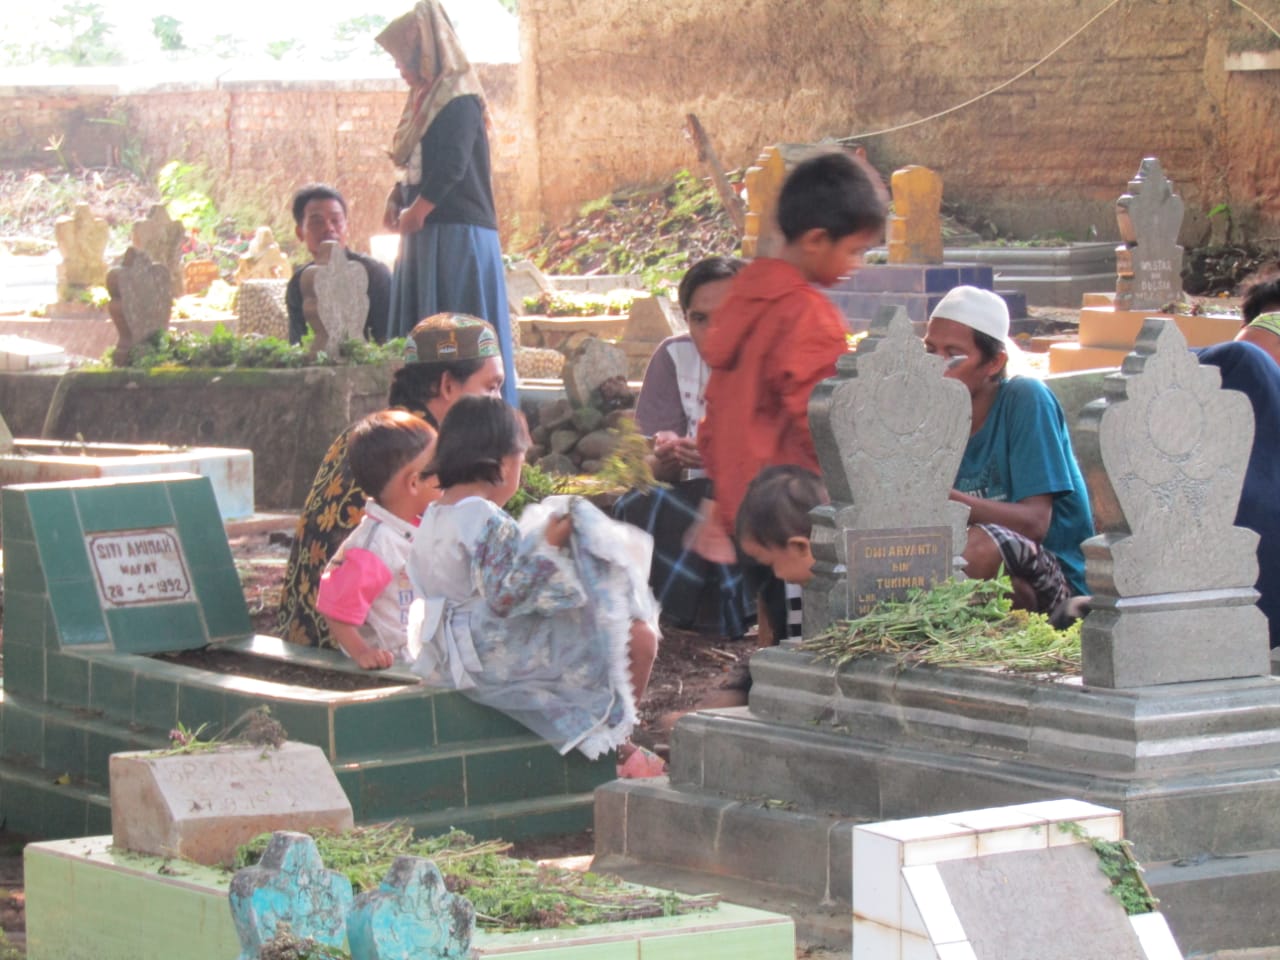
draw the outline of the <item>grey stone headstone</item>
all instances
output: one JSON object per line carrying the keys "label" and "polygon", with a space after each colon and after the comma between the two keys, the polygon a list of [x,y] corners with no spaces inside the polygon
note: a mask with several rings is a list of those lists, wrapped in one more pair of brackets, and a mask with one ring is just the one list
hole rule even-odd
{"label": "grey stone headstone", "polygon": [[814,576],[804,593],[804,634],[810,637],[834,620],[851,616],[855,608],[847,582],[847,532],[891,531],[896,538],[928,537],[950,532],[951,569],[959,572],[969,509],[948,499],[966,443],[972,418],[968,391],[960,382],[945,378],[942,358],[928,355],[901,307],[881,308],[858,352],[840,357],[836,375],[816,388],[809,404],[810,425],[831,503],[813,511]]}
{"label": "grey stone headstone", "polygon": [[348,258],[345,248],[334,240],[322,244],[315,262],[304,270],[300,281],[303,297],[304,315],[315,332],[314,347],[315,351],[334,350],[346,339],[362,339],[369,309],[368,273],[362,264]]}
{"label": "grey stone headstone", "polygon": [[1106,687],[1134,687],[1165,683],[1264,675],[1270,672],[1267,621],[1256,605],[1257,533],[1233,524],[1254,435],[1252,407],[1243,393],[1221,389],[1218,369],[1197,363],[1173,320],[1149,318],[1120,372],[1106,377],[1104,398],[1087,406],[1081,415],[1082,460],[1101,462],[1102,470],[1092,475],[1091,498],[1098,503],[1099,534],[1083,543],[1093,610],[1082,629],[1083,672],[1086,683]]}
{"label": "grey stone headstone", "polygon": [[153,262],[165,267],[170,279],[172,297],[183,296],[184,280],[180,262],[181,247],[185,231],[182,222],[172,220],[163,204],[155,204],[150,209],[146,219],[135,223],[132,232],[132,245],[146,253]]}
{"label": "grey stone headstone", "polygon": [[1127,310],[1157,310],[1182,299],[1181,272],[1183,249],[1177,242],[1184,214],[1184,204],[1165,175],[1157,158],[1150,157],[1143,160],[1135,177],[1129,184],[1129,191],[1117,200],[1117,217],[1122,243],[1117,249],[1117,308]]}
{"label": "grey stone headstone", "polygon": [[130,349],[153,333],[167,328],[171,318],[173,299],[170,273],[164,265],[156,263],[144,252],[131,246],[126,252],[120,265],[113,268],[107,273],[107,288],[111,296],[109,312],[119,334],[114,358],[118,365],[126,365]]}
{"label": "grey stone headstone", "polygon": [[628,369],[626,352],[619,348],[593,337],[582,343],[564,365],[563,376],[566,392],[573,407],[590,406],[593,391],[597,390],[605,381],[618,377],[625,377]]}
{"label": "grey stone headstone", "polygon": [[656,345],[666,338],[688,331],[688,327],[678,306],[665,296],[641,297],[634,301],[631,307],[623,338],[626,343],[640,343]]}
{"label": "grey stone headstone", "polygon": [[510,264],[506,269],[506,286],[510,309],[517,315],[522,315],[526,312],[524,304],[525,297],[535,297],[552,292],[553,286],[543,273],[530,261],[522,260]]}

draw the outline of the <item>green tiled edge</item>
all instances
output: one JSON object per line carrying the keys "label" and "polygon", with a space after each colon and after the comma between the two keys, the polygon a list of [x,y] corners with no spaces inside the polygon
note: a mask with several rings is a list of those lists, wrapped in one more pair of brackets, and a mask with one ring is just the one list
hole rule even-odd
{"label": "green tiled edge", "polygon": [[[239,950],[226,897],[230,876],[197,865],[113,852],[109,835],[78,840],[30,844],[25,853],[27,942],[28,960],[129,960],[152,953],[157,943],[183,943],[183,960],[223,960]],[[562,931],[543,930],[509,934],[477,933],[472,944],[476,958],[504,955],[541,960],[673,960],[694,957],[716,960],[792,960],[795,951],[793,922],[787,917],[722,902],[715,910],[684,916],[598,925]],[[135,909],[140,902],[147,905],[145,912]],[[121,915],[133,919],[120,924]]]}
{"label": "green tiled edge", "polygon": [[107,624],[114,650],[126,653],[149,653],[201,648],[208,643],[198,603],[163,603],[106,610]]}
{"label": "green tiled edge", "polygon": [[164,479],[131,481],[123,478],[115,478],[112,482],[71,485],[83,533],[101,532],[176,526],[173,510],[165,489],[173,482]]}

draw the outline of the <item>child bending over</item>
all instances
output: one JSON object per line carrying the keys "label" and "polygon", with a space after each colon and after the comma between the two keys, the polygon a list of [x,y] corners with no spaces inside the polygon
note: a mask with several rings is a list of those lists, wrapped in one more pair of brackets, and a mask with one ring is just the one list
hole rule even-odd
{"label": "child bending over", "polygon": [[408,663],[414,659],[408,644],[407,624],[414,593],[405,570],[414,530],[422,512],[438,492],[425,470],[434,450],[436,432],[422,419],[404,410],[384,410],[365,417],[350,431],[347,454],[356,484],[371,495],[359,524],[340,547],[322,575],[316,605],[342,650],[363,669],[384,669],[397,661]]}
{"label": "child bending over", "polygon": [[736,535],[743,552],[760,564],[771,569],[775,577],[789,584],[803,585],[811,579],[814,560],[811,549],[812,509],[829,501],[822,479],[812,471],[793,465],[768,467],[753,479],[747,489],[737,515]]}
{"label": "child bending over", "polygon": [[643,532],[613,521],[581,498],[563,498],[526,509],[521,525],[502,509],[518,489],[528,434],[520,414],[495,397],[461,397],[446,415],[431,468],[444,494],[427,509],[414,539],[408,571],[422,602],[411,621],[410,634],[421,638],[421,651],[412,669],[428,682],[460,690],[473,700],[507,713],[566,754],[576,747],[590,759],[625,744],[636,719],[635,703],[645,691],[656,652],[656,607],[646,582],[651,542]]}

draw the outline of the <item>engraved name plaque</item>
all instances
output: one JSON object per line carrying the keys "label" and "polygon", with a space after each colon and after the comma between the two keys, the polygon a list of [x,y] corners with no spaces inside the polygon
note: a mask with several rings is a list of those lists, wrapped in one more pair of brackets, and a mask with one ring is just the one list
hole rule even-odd
{"label": "engraved name plaque", "polygon": [[950,576],[952,564],[952,531],[948,526],[846,531],[847,561],[854,617],[864,616],[878,601],[903,599],[910,589],[929,589]]}
{"label": "engraved name plaque", "polygon": [[103,607],[114,608],[149,604],[189,602],[193,599],[190,580],[180,541],[174,528],[165,527],[86,535],[86,541]]}

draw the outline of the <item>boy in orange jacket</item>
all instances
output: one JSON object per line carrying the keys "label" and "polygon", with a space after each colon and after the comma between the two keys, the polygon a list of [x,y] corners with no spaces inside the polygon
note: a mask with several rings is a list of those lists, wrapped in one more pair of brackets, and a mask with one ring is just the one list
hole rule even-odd
{"label": "boy in orange jacket", "polygon": [[[737,275],[727,298],[713,316],[702,353],[711,370],[706,389],[706,414],[698,433],[698,446],[714,488],[716,518],[723,532],[732,537],[738,509],[749,483],[765,467],[792,463],[820,473],[808,422],[808,403],[815,385],[834,374],[837,358],[847,350],[846,327],[841,313],[816,286],[831,286],[860,268],[866,251],[882,238],[888,200],[884,188],[873,168],[841,151],[817,155],[797,165],[784,183],[778,200],[777,221],[786,243],[777,258],[757,258]],[[759,584],[774,637],[787,637],[787,607],[780,582],[759,566]]]}

